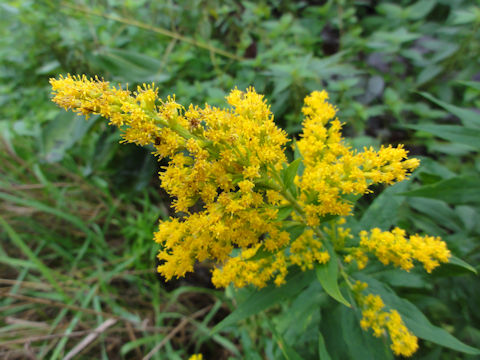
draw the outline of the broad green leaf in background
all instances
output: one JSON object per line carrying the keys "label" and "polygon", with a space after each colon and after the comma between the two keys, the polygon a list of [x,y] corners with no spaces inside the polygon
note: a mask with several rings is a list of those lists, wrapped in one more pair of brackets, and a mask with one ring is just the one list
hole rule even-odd
{"label": "broad green leaf in background", "polygon": [[478,7],[473,6],[469,9],[465,10],[458,10],[454,12],[453,17],[453,24],[458,25],[465,24],[469,24],[475,22],[477,18],[478,20],[479,14],[479,12]]}
{"label": "broad green leaf in background", "polygon": [[437,2],[436,0],[421,0],[423,1],[418,1],[413,4],[406,9],[407,10],[408,18],[414,20],[418,20],[423,18],[431,12],[431,11],[435,6]]}
{"label": "broad green leaf in background", "polygon": [[[476,90],[480,90],[480,82],[476,81],[465,81],[459,80],[461,81],[457,81],[458,83],[474,89]],[[457,108],[461,110],[463,109],[461,108]]]}
{"label": "broad green leaf in background", "polygon": [[[447,205],[444,201],[432,199],[424,198],[412,197],[408,199],[408,204],[414,209],[428,216],[437,222],[438,226],[445,227],[452,230],[456,232],[462,232],[464,229],[464,227],[461,220],[455,211]],[[416,214],[412,214],[412,216],[416,216]]]}
{"label": "broad green leaf in background", "polygon": [[438,105],[459,118],[466,127],[480,128],[480,114],[473,111],[461,108],[451,104],[447,103],[436,98],[430,94],[425,92],[418,92],[419,94]]}
{"label": "broad green leaf in background", "polygon": [[419,168],[415,172],[413,176],[418,177],[422,180],[422,183],[425,183],[425,176],[429,178],[429,183],[436,182],[440,180],[452,178],[456,176],[456,173],[450,170],[445,166],[437,162],[430,158],[420,157],[421,162]]}
{"label": "broad green leaf in background", "polygon": [[449,125],[427,124],[420,124],[416,125],[406,125],[406,127],[420,131],[426,132],[436,136],[445,140],[469,146],[473,150],[475,149],[480,150],[480,129],[474,128],[468,128],[463,126],[457,125]]}
{"label": "broad green leaf in background", "polygon": [[463,228],[468,232],[472,232],[480,234],[480,214],[474,206],[463,205],[455,206],[455,212],[458,218],[462,220]]}
{"label": "broad green leaf in background", "polygon": [[377,227],[383,230],[388,230],[396,221],[399,208],[404,201],[404,197],[400,196],[395,196],[405,191],[408,187],[409,183],[404,181],[387,188],[378,196],[375,199],[365,212],[362,217],[360,222],[362,229],[367,230]]}
{"label": "broad green leaf in background", "polygon": [[322,289],[321,284],[317,281],[313,281],[310,285],[300,292],[298,296],[288,306],[288,311],[279,316],[276,322],[276,329],[287,338],[289,344],[295,344],[295,340],[301,339],[311,326],[315,327],[317,323],[321,320],[320,315],[320,308],[329,301],[329,297]]}
{"label": "broad green leaf in background", "polygon": [[419,74],[416,81],[416,86],[421,86],[428,82],[434,78],[440,73],[442,72],[443,68],[442,66],[433,64],[429,64],[431,65],[425,67]]}
{"label": "broad green leaf in background", "polygon": [[375,338],[369,333],[362,330],[359,323],[361,316],[352,309],[347,308],[341,304],[335,303],[334,306],[322,309],[322,320],[320,324],[320,329],[324,339],[324,343],[325,347],[332,359],[353,360],[361,359],[378,360],[387,360],[394,358],[386,342],[381,339]]}
{"label": "broad green leaf in background", "polygon": [[375,278],[390,285],[396,287],[413,288],[432,290],[431,283],[420,273],[413,272],[398,271],[398,269],[381,267],[380,270],[376,271],[375,274]]}
{"label": "broad green leaf in background", "polygon": [[63,159],[65,152],[81,139],[95,123],[95,121],[99,118],[98,115],[93,115],[87,122],[84,117],[71,112],[67,112],[63,111],[58,114],[56,118],[52,121],[43,129],[41,138],[42,140],[43,156],[45,161],[49,163],[57,162]]}
{"label": "broad green leaf in background", "polygon": [[302,358],[285,340],[283,336],[279,333],[275,327],[271,322],[272,321],[267,321],[268,325],[269,323],[269,328],[273,335],[273,336],[282,352],[286,360],[302,360]]}
{"label": "broad green leaf in background", "polygon": [[293,297],[310,284],[314,276],[313,272],[299,272],[287,276],[287,283],[279,287],[272,284],[261,290],[252,292],[245,302],[241,303],[232,313],[215,326],[212,332],[217,332],[228,326],[233,325],[242,320],[248,317],[256,314],[280,302]]}
{"label": "broad green leaf in background", "polygon": [[450,179],[439,181],[433,184],[424,186],[407,192],[401,193],[400,195],[412,197],[422,197],[442,200],[452,204],[480,204],[480,182],[479,178],[472,176],[459,176]]}

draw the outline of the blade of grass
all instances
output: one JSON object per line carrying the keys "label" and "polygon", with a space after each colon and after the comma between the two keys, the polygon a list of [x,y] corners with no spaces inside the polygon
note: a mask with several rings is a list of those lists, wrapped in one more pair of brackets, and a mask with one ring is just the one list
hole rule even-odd
{"label": "blade of grass", "polygon": [[31,262],[35,264],[38,269],[46,279],[53,287],[54,289],[66,299],[70,299],[70,298],[59,285],[57,280],[56,280],[52,270],[45,265],[25,243],[22,239],[6,221],[0,216],[0,224],[5,230],[12,241],[28,258]]}
{"label": "blade of grass", "polygon": [[[74,329],[77,325],[84,313],[79,311],[78,311],[73,318],[70,323],[65,333],[66,335],[59,342],[50,358],[52,360],[56,360],[61,354],[68,340],[68,336]],[[81,303],[81,308],[86,308],[92,299],[96,292],[98,287],[94,286],[87,295],[86,295]],[[83,294],[83,290],[78,292]]]}
{"label": "blade of grass", "polygon": [[28,269],[32,268],[37,269],[38,269],[36,265],[37,264],[33,264],[27,260],[18,259],[12,258],[5,256],[0,256],[0,263],[2,263],[15,268],[22,267]]}
{"label": "blade of grass", "polygon": [[87,234],[91,232],[91,231],[80,218],[74,216],[58,209],[48,206],[41,202],[34,200],[28,199],[24,199],[20,197],[11,195],[0,191],[0,199],[1,199],[25,206],[32,207],[40,211],[48,213],[65,220],[69,222]]}
{"label": "blade of grass", "polygon": [[[17,292],[20,288],[24,282],[24,280],[26,277],[29,271],[30,267],[24,267],[19,274],[19,275],[16,280],[13,280],[13,285],[11,289],[10,288],[10,293],[17,293]],[[43,244],[40,244],[35,251],[34,255],[38,257],[39,252],[43,249]],[[13,302],[13,299],[10,298],[5,300],[4,304],[9,304]],[[1,280],[7,280],[5,279],[0,279]]]}

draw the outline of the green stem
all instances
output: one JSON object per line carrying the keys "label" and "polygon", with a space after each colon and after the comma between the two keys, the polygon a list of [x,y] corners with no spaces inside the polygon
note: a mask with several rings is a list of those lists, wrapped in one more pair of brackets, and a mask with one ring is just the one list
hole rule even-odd
{"label": "green stem", "polygon": [[[286,189],[278,173],[275,169],[270,166],[270,174],[277,183],[268,183],[272,189],[278,191],[292,206],[297,214],[302,217],[304,224],[307,224],[306,216],[305,212],[294,196],[290,192],[288,189]],[[312,229],[319,238],[326,241],[326,236],[317,226],[313,226]]]}
{"label": "green stem", "polygon": [[167,127],[174,131],[184,138],[187,139],[193,138],[198,140],[198,137],[192,134],[186,129],[177,123],[170,123],[162,117],[158,116],[155,112],[151,111],[145,111],[146,113],[156,121],[163,127]]}
{"label": "green stem", "polygon": [[340,259],[338,259],[339,266],[340,272],[340,273],[344,279],[350,289],[353,289],[353,285],[350,281],[349,275],[347,274],[343,265]]}

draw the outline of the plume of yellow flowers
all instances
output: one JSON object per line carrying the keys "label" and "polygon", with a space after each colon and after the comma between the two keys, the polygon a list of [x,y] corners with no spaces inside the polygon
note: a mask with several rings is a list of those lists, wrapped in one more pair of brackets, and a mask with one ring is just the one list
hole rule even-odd
{"label": "plume of yellow flowers", "polygon": [[354,286],[354,290],[359,307],[361,311],[362,317],[359,325],[365,330],[372,329],[374,337],[379,337],[388,335],[391,342],[391,348],[395,355],[411,356],[418,348],[418,340],[416,336],[411,333],[405,325],[398,311],[394,310],[386,311],[384,303],[380,296],[372,294],[365,295],[361,293],[369,286],[365,283],[357,281]]}
{"label": "plume of yellow flowers", "polygon": [[447,248],[445,243],[438,237],[413,235],[406,239],[404,230],[397,227],[390,231],[382,231],[377,228],[372,229],[370,233],[363,231],[360,232],[360,247],[372,253],[386,266],[390,263],[407,271],[413,269],[413,259],[422,263],[426,271],[429,273],[435,268],[440,265],[440,262],[447,262],[450,256],[450,252]]}
{"label": "plume of yellow flowers", "polygon": [[341,135],[342,124],[336,117],[336,108],[327,102],[328,94],[324,91],[315,91],[305,98],[305,105],[302,109],[304,116],[302,139],[296,143],[302,155],[305,168],[303,175],[295,177],[295,182],[301,190],[299,203],[305,212],[308,225],[317,226],[325,215],[349,215],[352,209],[353,203],[347,200],[347,195],[362,195],[367,193],[370,185],[382,183],[390,184],[405,179],[409,172],[416,168],[419,164],[418,159],[407,159],[407,152],[401,145],[395,148],[390,146],[381,148],[378,152],[370,148],[358,153],[352,150],[345,144]]}
{"label": "plume of yellow flowers", "polygon": [[[209,260],[215,263],[211,280],[216,287],[224,287],[232,283],[238,288],[251,284],[261,289],[271,280],[277,285],[284,284],[289,267],[296,266],[303,270],[312,269],[315,265],[329,262],[333,254],[325,242],[332,242],[334,251],[345,255],[345,262],[356,260],[359,269],[367,265],[369,252],[385,264],[391,263],[409,271],[415,260],[420,261],[428,272],[449,259],[450,254],[444,242],[437,238],[414,235],[407,240],[404,231],[397,228],[390,233],[374,229],[369,233],[362,231],[355,246],[345,247],[355,236],[342,226],[354,205],[352,199],[369,192],[372,184],[391,184],[405,179],[419,164],[418,159],[407,159],[407,152],[401,145],[381,147],[379,152],[367,147],[361,152],[353,151],[345,142],[341,134],[342,125],[336,116],[337,109],[328,102],[328,94],[324,91],[315,91],[305,98],[303,131],[297,144],[301,158],[289,163],[284,152],[288,139],[286,133],[275,125],[271,111],[264,98],[252,88],[242,91],[235,89],[226,97],[229,107],[224,109],[206,105],[202,108],[192,105],[185,107],[177,103],[174,96],[159,100],[155,85],[142,85],[133,92],[100,79],[69,75],[50,80],[54,102],[81,115],[99,114],[121,129],[123,141],[152,147],[155,155],[169,160],[160,173],[161,185],[173,199],[173,207],[178,215],[160,223],[154,238],[161,246],[158,270],[167,280],[193,271],[195,262]],[[359,295],[358,300],[363,312],[362,328],[373,328],[376,335],[388,330],[395,354],[411,355],[416,349],[416,339],[405,327],[397,311],[386,312],[380,297]]]}

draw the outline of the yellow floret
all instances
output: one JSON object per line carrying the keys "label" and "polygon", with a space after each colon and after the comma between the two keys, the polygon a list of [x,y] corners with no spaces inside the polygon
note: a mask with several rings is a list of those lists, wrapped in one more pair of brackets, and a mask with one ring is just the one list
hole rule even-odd
{"label": "yellow floret", "polygon": [[373,228],[370,233],[363,231],[360,234],[360,246],[366,250],[374,254],[383,264],[387,265],[391,263],[395,266],[408,271],[414,266],[414,260],[421,262],[425,269],[429,273],[441,263],[447,263],[450,257],[450,252],[447,248],[446,243],[442,241],[439,237],[413,235],[407,238],[404,230],[395,227],[392,231],[382,231],[377,228]]}
{"label": "yellow floret", "polygon": [[416,336],[412,334],[404,324],[400,315],[396,310],[384,311],[385,305],[380,296],[371,294],[365,296],[361,294],[361,291],[366,288],[365,284],[356,284],[357,297],[362,313],[362,318],[360,322],[362,329],[366,330],[371,329],[374,336],[379,337],[389,335],[391,343],[391,348],[396,355],[411,356],[418,348],[418,340]]}

